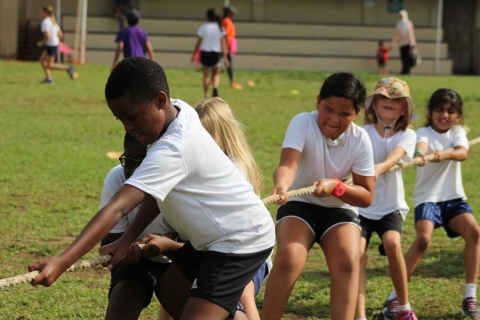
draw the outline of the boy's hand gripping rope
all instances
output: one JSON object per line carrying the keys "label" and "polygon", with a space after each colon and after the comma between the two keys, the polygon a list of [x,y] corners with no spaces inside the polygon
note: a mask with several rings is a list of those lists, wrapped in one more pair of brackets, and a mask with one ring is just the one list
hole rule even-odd
{"label": "boy's hand gripping rope", "polygon": [[[71,272],[80,269],[93,267],[107,262],[111,260],[112,256],[108,255],[103,255],[95,258],[80,260],[67,269],[66,272]],[[37,271],[27,273],[10,278],[0,279],[0,289],[32,281],[41,272]],[[288,197],[295,197],[314,193],[316,188],[315,186],[311,186],[305,188],[294,190],[288,192]],[[402,163],[395,165],[385,172],[390,172],[402,169],[406,167],[414,166],[423,161],[422,159],[416,158],[411,162]],[[280,197],[277,193],[261,200],[265,205],[274,203],[280,199]],[[480,143],[480,137],[469,142],[470,147]],[[430,155],[425,156],[427,160],[432,160],[434,155],[430,153]],[[352,180],[351,178],[343,182],[346,184],[352,184]],[[140,248],[144,248],[144,244],[139,244]]]}
{"label": "boy's hand gripping rope", "polygon": [[[110,255],[102,255],[95,258],[87,259],[78,261],[66,270],[66,272],[72,272],[76,270],[86,268],[90,268],[107,262],[111,260],[112,256]],[[6,287],[13,286],[24,283],[31,282],[40,272],[37,270],[31,272],[13,277],[12,278],[0,279],[0,290]],[[139,248],[144,248],[144,244],[138,244]]]}
{"label": "boy's hand gripping rope", "polygon": [[[316,188],[315,186],[311,186],[305,188],[289,191],[288,194],[289,198],[294,197],[315,193]],[[410,162],[404,163],[400,163],[393,166],[385,172],[390,172],[402,169],[406,167],[415,166],[422,162],[424,160],[420,158],[415,158]],[[277,194],[265,198],[261,200],[265,205],[274,203],[280,200],[280,196]],[[480,144],[480,137],[469,141],[469,148],[477,144]],[[433,160],[434,154],[424,156],[429,161]],[[343,182],[346,184],[353,184],[352,177]],[[452,148],[448,150],[454,150]]]}

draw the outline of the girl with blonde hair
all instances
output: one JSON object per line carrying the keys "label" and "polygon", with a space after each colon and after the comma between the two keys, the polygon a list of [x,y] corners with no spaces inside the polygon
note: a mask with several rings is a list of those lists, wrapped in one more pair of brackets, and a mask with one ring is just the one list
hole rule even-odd
{"label": "girl with blonde hair", "polygon": [[38,47],[44,47],[40,59],[39,59],[45,74],[45,78],[40,83],[53,84],[54,82],[50,69],[67,71],[67,72],[72,80],[75,74],[73,65],[67,66],[53,63],[57,54],[60,41],[63,36],[63,34],[55,18],[53,6],[47,6],[42,8],[41,15],[43,19],[41,25],[41,30],[43,34],[42,40],[37,43]]}
{"label": "girl with blonde hair", "polygon": [[[229,105],[221,98],[216,97],[214,98],[207,98],[195,103],[194,108],[198,114],[202,124],[225,154],[231,159],[242,174],[253,187],[256,194],[260,195],[263,186],[260,169],[255,160],[246,139],[244,131],[244,125],[237,121]],[[260,268],[248,285],[245,288],[240,300],[240,305],[244,307],[245,313],[250,320],[261,320],[255,303],[255,298],[260,291],[263,282],[268,276],[272,267],[271,254]]]}
{"label": "girl with blonde hair", "polygon": [[244,130],[244,125],[237,121],[229,105],[221,98],[216,97],[214,98],[207,98],[200,101],[195,104],[194,108],[197,112],[200,118],[202,124],[225,154],[234,162],[237,167],[252,185],[256,194],[260,194],[263,185],[260,170],[252,154],[245,137]]}

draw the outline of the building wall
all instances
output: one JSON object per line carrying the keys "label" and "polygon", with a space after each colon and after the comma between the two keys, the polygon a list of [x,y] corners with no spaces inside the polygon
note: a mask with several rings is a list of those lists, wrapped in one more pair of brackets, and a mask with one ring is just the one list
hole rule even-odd
{"label": "building wall", "polygon": [[7,58],[16,58],[18,43],[18,26],[19,4],[19,0],[0,0],[0,57]]}
{"label": "building wall", "polygon": [[444,13],[443,17],[444,35],[444,39],[449,45],[449,56],[453,61],[453,73],[458,74],[471,74],[475,72],[474,66],[475,62],[474,56],[476,44],[478,41],[478,34],[475,38],[476,32],[475,24],[477,0],[444,0]]}

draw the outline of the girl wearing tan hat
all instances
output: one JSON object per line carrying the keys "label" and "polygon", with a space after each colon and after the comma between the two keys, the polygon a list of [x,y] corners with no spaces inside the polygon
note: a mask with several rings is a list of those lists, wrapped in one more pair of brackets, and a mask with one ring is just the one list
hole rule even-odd
{"label": "girl wearing tan hat", "polygon": [[397,294],[395,298],[387,299],[382,310],[385,319],[417,319],[408,301],[408,290],[406,266],[401,247],[401,239],[403,222],[409,209],[406,202],[401,171],[387,172],[389,168],[400,162],[412,160],[415,148],[416,135],[414,131],[408,128],[410,124],[413,108],[407,83],[398,79],[391,77],[380,80],[377,84],[373,93],[367,97],[365,105],[365,124],[364,128],[369,135],[373,148],[375,168],[375,196],[372,204],[366,208],[359,208],[360,224],[362,228],[362,236],[360,245],[361,255],[360,279],[359,292],[356,314],[356,319],[366,319],[365,307],[367,248],[373,232],[377,233],[383,242],[379,248],[380,253],[388,257],[390,275]]}

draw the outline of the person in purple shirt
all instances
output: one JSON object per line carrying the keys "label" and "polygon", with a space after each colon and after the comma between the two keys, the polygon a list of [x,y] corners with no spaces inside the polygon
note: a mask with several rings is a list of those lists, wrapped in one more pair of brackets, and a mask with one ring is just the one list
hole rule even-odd
{"label": "person in purple shirt", "polygon": [[126,16],[128,25],[129,26],[119,31],[116,39],[117,47],[114,58],[112,69],[115,67],[119,59],[120,53],[123,51],[124,58],[135,57],[146,57],[147,53],[150,60],[154,60],[154,56],[153,49],[149,40],[147,32],[138,26],[140,18],[140,14],[136,9],[132,9],[127,12]]}

